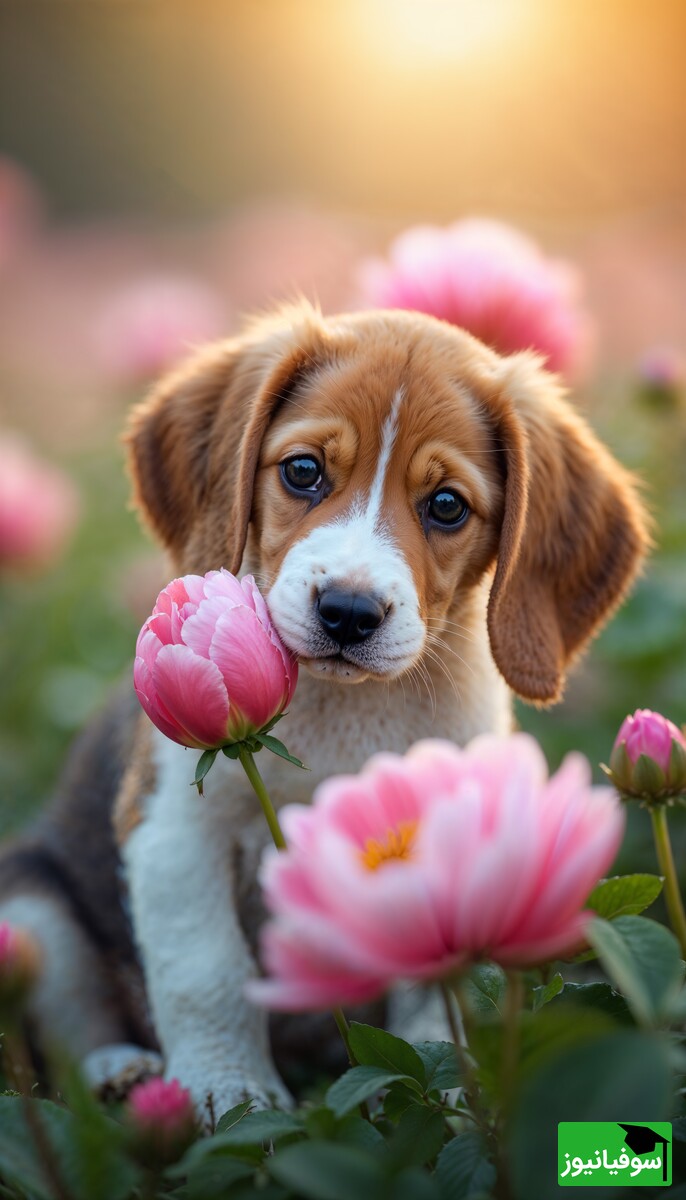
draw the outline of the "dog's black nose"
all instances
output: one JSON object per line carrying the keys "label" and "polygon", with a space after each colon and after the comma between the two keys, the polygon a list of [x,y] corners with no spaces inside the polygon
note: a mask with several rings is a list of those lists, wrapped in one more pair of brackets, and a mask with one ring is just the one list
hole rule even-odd
{"label": "dog's black nose", "polygon": [[319,620],[326,633],[341,646],[362,641],[369,637],[385,620],[386,610],[380,602],[371,595],[350,593],[327,588],[320,596],[318,602]]}

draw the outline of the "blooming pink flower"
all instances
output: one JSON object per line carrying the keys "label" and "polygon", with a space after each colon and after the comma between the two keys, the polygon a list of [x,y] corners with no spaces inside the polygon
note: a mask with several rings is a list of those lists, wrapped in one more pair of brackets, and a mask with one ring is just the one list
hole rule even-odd
{"label": "blooming pink flower", "polygon": [[142,706],[155,725],[172,740],[186,746],[207,749],[238,741],[260,730],[285,709],[293,693],[297,679],[297,664],[274,629],[264,600],[251,575],[240,581],[224,569],[201,576],[189,575],[171,582],[159,595],[151,617],[144,623],[138,638],[133,683]]}
{"label": "blooming pink flower", "polygon": [[280,813],[289,850],[265,854],[261,874],[266,903],[273,916],[263,932],[263,959],[269,977],[249,984],[250,995],[265,1006],[289,1010],[315,1009],[366,1000],[382,993],[394,980],[444,977],[484,957],[507,966],[532,964],[570,953],[582,942],[590,913],[582,911],[584,900],[615,857],[625,824],[622,807],[609,789],[590,787],[590,766],[581,755],[570,755],[551,779],[538,744],[526,734],[507,737],[481,736],[463,750],[443,741],[421,741],[405,756],[375,755],[358,776],[333,777],[318,788],[312,806],[287,806]]}
{"label": "blooming pink flower", "polygon": [[686,737],[676,725],[661,714],[645,709],[626,717],[619,730],[610,760],[608,774],[621,792],[647,799],[663,799],[686,792]]}
{"label": "blooming pink flower", "polygon": [[74,527],[78,509],[77,492],[71,480],[61,471],[37,458],[19,438],[3,434],[0,438],[0,567],[15,569],[45,567],[58,556]]}
{"label": "blooming pink flower", "polygon": [[373,259],[363,263],[360,273],[361,297],[367,306],[418,310],[458,325],[503,354],[534,348],[544,356],[550,369],[571,375],[581,368],[589,346],[590,321],[579,304],[579,277],[570,263],[546,258],[533,240],[506,224],[484,219],[464,219],[446,228],[419,226],[407,230],[392,243],[387,260]]}
{"label": "blooming pink flower", "polygon": [[130,1093],[127,1105],[127,1121],[137,1156],[151,1165],[165,1165],[178,1160],[190,1144],[194,1141],[198,1131],[194,1108],[190,1092],[181,1086],[177,1078],[167,1082],[157,1077],[134,1086]]}
{"label": "blooming pink flower", "polygon": [[152,378],[175,363],[193,346],[219,336],[225,326],[221,301],[211,288],[194,279],[154,276],[130,284],[114,295],[99,314],[95,331],[96,344],[104,367],[124,382],[136,382]]}
{"label": "blooming pink flower", "polygon": [[30,934],[5,922],[0,924],[0,1012],[5,1016],[19,1007],[30,991],[39,974],[41,958],[40,949]]}

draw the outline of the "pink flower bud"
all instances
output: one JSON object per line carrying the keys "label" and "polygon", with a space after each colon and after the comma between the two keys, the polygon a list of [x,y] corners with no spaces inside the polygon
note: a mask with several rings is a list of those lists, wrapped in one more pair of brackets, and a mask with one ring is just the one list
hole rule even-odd
{"label": "pink flower bud", "polygon": [[668,800],[686,791],[686,738],[675,724],[660,714],[647,709],[636,711],[633,716],[627,716],[621,726],[614,745],[609,768],[604,768],[619,790],[626,795],[652,801]]}
{"label": "pink flower bud", "polygon": [[40,948],[30,934],[5,922],[0,925],[0,1013],[7,1017],[18,1013],[36,981],[40,972],[41,956]]}
{"label": "pink flower bud", "polygon": [[297,664],[274,629],[264,600],[251,575],[240,581],[224,569],[201,576],[189,575],[171,582],[159,595],[151,617],[145,622],[138,639],[133,682],[142,707],[156,726],[173,741],[189,747],[212,749],[241,740],[263,729],[288,706],[297,681]]}
{"label": "pink flower bud", "polygon": [[163,1167],[178,1160],[198,1135],[198,1125],[190,1092],[181,1086],[177,1078],[167,1082],[158,1078],[153,1078],[134,1087],[129,1095],[126,1116],[132,1151],[139,1160],[149,1167]]}

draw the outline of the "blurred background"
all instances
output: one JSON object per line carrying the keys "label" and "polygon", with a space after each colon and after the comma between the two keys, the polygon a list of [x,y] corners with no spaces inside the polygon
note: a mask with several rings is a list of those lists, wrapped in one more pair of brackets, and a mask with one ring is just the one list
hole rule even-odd
{"label": "blurred background", "polygon": [[[445,227],[468,218],[490,218],[507,228],[469,224],[456,236],[434,232],[419,248],[427,280],[446,272],[455,298],[465,277],[498,292],[502,250],[524,292],[539,298],[523,327],[533,345],[542,312],[558,304],[567,342],[559,363],[587,417],[620,458],[641,475],[656,522],[656,550],[642,583],[572,678],[564,704],[543,714],[521,707],[520,722],[538,734],[553,764],[572,746],[606,761],[619,721],[637,706],[657,708],[681,724],[686,718],[686,8],[681,0],[555,0],[144,0],[0,0],[0,832],[20,825],[49,792],[70,738],[130,667],[135,636],[164,578],[163,566],[129,510],[119,437],[127,408],[158,373],[200,341],[237,329],[242,315],[299,292],[319,300],[325,312],[394,298],[413,246],[394,240],[413,225]],[[637,813],[625,855],[634,867],[642,862],[645,814]],[[458,304],[441,315],[465,319]]]}

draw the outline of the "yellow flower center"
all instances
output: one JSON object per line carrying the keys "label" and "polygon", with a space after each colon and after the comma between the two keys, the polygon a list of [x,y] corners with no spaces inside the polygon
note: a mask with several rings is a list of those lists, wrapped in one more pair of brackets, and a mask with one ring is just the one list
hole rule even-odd
{"label": "yellow flower center", "polygon": [[400,822],[396,829],[389,828],[383,839],[368,839],[360,856],[363,863],[368,870],[377,870],[382,864],[391,860],[406,860],[410,859],[417,828],[417,821]]}

